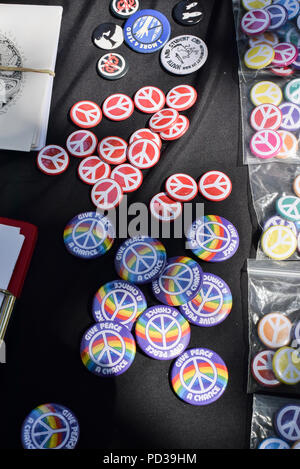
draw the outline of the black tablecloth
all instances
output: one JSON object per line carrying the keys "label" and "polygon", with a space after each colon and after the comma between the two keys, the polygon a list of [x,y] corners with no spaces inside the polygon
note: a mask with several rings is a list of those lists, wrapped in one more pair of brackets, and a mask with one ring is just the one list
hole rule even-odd
{"label": "black tablecloth", "polygon": [[[0,212],[2,216],[28,221],[39,226],[39,240],[21,298],[14,312],[6,338],[8,363],[0,365],[1,400],[0,448],[21,448],[20,429],[25,416],[37,405],[48,402],[62,403],[72,409],[79,419],[81,432],[79,448],[172,448],[177,449],[200,448],[248,448],[251,400],[246,394],[247,354],[247,329],[246,312],[242,308],[241,272],[250,253],[252,238],[251,212],[246,168],[241,163],[239,92],[233,18],[230,0],[204,0],[206,18],[196,26],[183,27],[173,21],[171,11],[177,0],[141,0],[142,7],[158,9],[170,19],[173,37],[185,33],[197,35],[205,40],[209,49],[209,58],[205,66],[198,72],[183,78],[167,74],[160,65],[159,54],[137,54],[122,44],[119,50],[129,62],[130,70],[126,77],[116,82],[103,80],[96,74],[96,63],[102,53],[91,41],[92,30],[100,23],[113,20],[122,25],[122,20],[113,19],[109,11],[109,0],[50,0],[36,3],[62,5],[64,9],[47,143],[64,145],[67,137],[75,128],[68,118],[69,108],[79,100],[90,99],[100,103],[112,92],[123,92],[131,96],[144,84],[158,85],[165,93],[175,85],[185,82],[196,87],[200,97],[194,107],[185,113],[191,120],[190,132],[182,139],[165,145],[159,164],[147,172],[141,189],[129,197],[130,202],[140,201],[148,203],[153,195],[160,191],[166,177],[175,172],[186,172],[197,178],[207,170],[216,169],[224,170],[233,180],[233,192],[229,199],[220,203],[205,202],[205,213],[225,216],[237,226],[240,237],[240,248],[233,258],[221,264],[200,264],[204,270],[220,275],[232,289],[234,304],[232,312],[223,324],[212,328],[192,328],[191,347],[203,346],[215,350],[225,361],[229,370],[229,385],[223,397],[213,404],[205,407],[194,407],[180,401],[171,390],[168,379],[170,363],[152,360],[138,352],[134,363],[129,371],[115,379],[103,380],[89,373],[81,363],[79,345],[84,331],[92,324],[91,301],[94,293],[101,285],[116,278],[113,263],[116,246],[104,257],[98,260],[82,261],[68,254],[62,240],[63,227],[75,214],[93,209],[89,188],[77,178],[78,159],[73,157],[68,171],[57,177],[46,176],[36,168],[35,153],[0,152]],[[95,131],[99,138],[115,134],[127,139],[134,130],[145,126],[148,117],[135,111],[131,118],[119,124],[104,119]],[[164,240],[169,256],[186,255],[183,240]],[[147,286],[145,292],[149,305],[156,304]],[[194,202],[202,202],[199,196]]]}

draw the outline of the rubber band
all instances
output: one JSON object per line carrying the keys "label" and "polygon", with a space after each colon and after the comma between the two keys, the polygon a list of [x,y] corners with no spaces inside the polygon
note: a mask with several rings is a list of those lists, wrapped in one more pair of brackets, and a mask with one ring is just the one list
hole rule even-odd
{"label": "rubber band", "polygon": [[1,64],[0,67],[0,71],[12,71],[28,72],[39,73],[48,74],[53,77],[55,76],[55,74],[52,70],[44,69],[36,69],[24,67],[3,66]]}

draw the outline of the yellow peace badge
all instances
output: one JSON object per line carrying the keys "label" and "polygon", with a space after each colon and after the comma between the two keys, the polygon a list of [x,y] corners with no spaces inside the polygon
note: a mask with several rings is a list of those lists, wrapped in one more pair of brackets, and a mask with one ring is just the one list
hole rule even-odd
{"label": "yellow peace badge", "polygon": [[250,98],[252,102],[255,106],[262,104],[272,104],[277,106],[281,103],[283,96],[281,89],[276,83],[269,81],[260,81],[253,86],[250,92]]}
{"label": "yellow peace badge", "polygon": [[294,359],[295,348],[289,347],[282,347],[275,352],[272,363],[273,370],[275,375],[278,380],[285,384],[290,385],[294,385],[300,382],[300,361]]}
{"label": "yellow peace badge", "polygon": [[242,0],[242,4],[243,6],[246,10],[259,9],[263,8],[272,4],[272,0]]}
{"label": "yellow peace badge", "polygon": [[297,246],[297,239],[295,235],[289,227],[281,225],[277,225],[269,228],[263,233],[261,241],[261,246],[264,253],[270,258],[276,260],[284,260],[289,258],[293,255],[296,250]]}
{"label": "yellow peace badge", "polygon": [[273,60],[275,56],[275,52],[273,48],[266,44],[259,44],[247,50],[247,51],[244,57],[244,61],[246,66],[251,69],[262,69],[270,65]]}

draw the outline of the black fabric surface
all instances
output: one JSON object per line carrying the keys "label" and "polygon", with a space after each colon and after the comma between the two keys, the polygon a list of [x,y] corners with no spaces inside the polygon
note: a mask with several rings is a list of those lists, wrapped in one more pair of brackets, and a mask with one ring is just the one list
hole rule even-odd
{"label": "black fabric surface", "polygon": [[[79,419],[81,434],[78,449],[121,448],[169,448],[178,449],[201,448],[247,448],[249,444],[251,398],[246,396],[247,356],[247,323],[242,309],[241,272],[251,250],[252,234],[247,168],[241,165],[239,93],[233,19],[230,0],[204,0],[206,18],[196,26],[184,27],[174,22],[171,12],[178,0],[141,0],[142,7],[158,9],[170,19],[173,37],[185,33],[197,35],[204,39],[209,49],[209,59],[200,71],[184,78],[170,75],[160,67],[159,54],[137,54],[123,44],[118,50],[129,62],[130,70],[125,78],[114,82],[101,79],[96,72],[96,62],[103,53],[92,44],[91,35],[94,28],[102,22],[113,21],[121,25],[123,20],[113,19],[109,11],[109,0],[50,0],[36,3],[63,5],[64,10],[47,142],[64,146],[67,136],[76,128],[68,119],[69,108],[79,100],[90,99],[100,103],[112,92],[123,92],[131,96],[142,86],[148,84],[159,86],[165,93],[173,86],[186,82],[198,88],[199,98],[194,108],[185,113],[191,120],[190,131],[181,140],[165,145],[159,165],[146,172],[142,188],[129,197],[130,202],[141,201],[148,204],[152,196],[160,191],[166,177],[176,172],[185,172],[197,178],[207,170],[222,169],[232,178],[233,190],[231,197],[220,203],[205,202],[205,213],[224,216],[236,225],[240,236],[240,248],[233,258],[221,264],[201,264],[203,270],[221,276],[231,287],[234,300],[233,311],[223,324],[212,328],[199,328],[192,326],[191,347],[208,347],[221,355],[229,368],[229,384],[224,396],[212,405],[197,408],[184,403],[173,394],[168,379],[170,363],[151,360],[138,351],[134,364],[126,373],[115,379],[103,380],[89,373],[81,363],[79,345],[84,331],[92,324],[91,299],[101,285],[116,278],[113,261],[119,241],[106,256],[98,260],[82,261],[68,254],[62,240],[63,227],[75,214],[93,209],[89,188],[77,178],[78,159],[72,158],[68,171],[59,177],[48,177],[37,170],[34,153],[0,152],[0,212],[2,216],[28,221],[39,226],[39,240],[22,296],[15,310],[6,336],[7,364],[0,366],[1,402],[0,448],[21,448],[20,431],[24,418],[37,405],[48,402],[62,403],[72,409]],[[131,118],[121,123],[114,123],[104,118],[95,131],[98,137],[116,135],[128,139],[131,133],[146,124],[148,117],[135,111]],[[163,240],[169,257],[186,254],[183,240]],[[149,305],[156,304],[149,287],[143,287]],[[11,3],[30,3],[19,0]],[[194,202],[201,202],[199,195]]]}

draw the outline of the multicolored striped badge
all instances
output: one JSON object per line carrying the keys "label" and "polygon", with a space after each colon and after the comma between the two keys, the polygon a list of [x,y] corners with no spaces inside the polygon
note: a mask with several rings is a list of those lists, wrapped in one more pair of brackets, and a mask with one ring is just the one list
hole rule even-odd
{"label": "multicolored striped badge", "polygon": [[202,406],[210,404],[214,402],[221,397],[225,390],[228,382],[228,371],[224,362],[218,354],[211,350],[204,348],[194,348],[186,351],[176,359],[171,370],[171,381],[173,389],[179,398],[190,404],[198,406]]}

